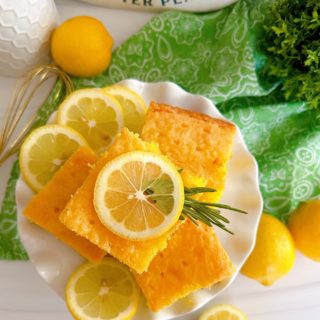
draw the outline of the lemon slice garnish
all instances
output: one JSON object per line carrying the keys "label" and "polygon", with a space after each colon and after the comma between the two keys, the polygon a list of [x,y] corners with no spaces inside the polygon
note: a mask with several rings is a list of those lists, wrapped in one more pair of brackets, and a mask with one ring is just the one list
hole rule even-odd
{"label": "lemon slice garnish", "polygon": [[214,306],[207,310],[200,316],[199,320],[223,320],[227,319],[238,320],[247,320],[247,316],[244,314],[238,309],[231,305],[223,304],[222,305],[218,305]]}
{"label": "lemon slice garnish", "polygon": [[68,308],[75,319],[88,320],[129,320],[135,315],[139,301],[139,293],[135,282],[127,267],[111,257],[107,257],[100,264],[87,263],[79,267],[71,276],[68,281],[66,288],[66,303]]}
{"label": "lemon slice garnish", "polygon": [[98,215],[102,223],[109,229],[123,238],[134,240],[143,240],[153,238],[159,236],[171,228],[178,220],[182,210],[184,202],[184,192],[183,183],[179,173],[172,163],[168,159],[163,156],[151,153],[139,151],[134,151],[122,155],[109,162],[101,171],[96,182],[94,196],[94,204]]}
{"label": "lemon slice garnish", "polygon": [[41,190],[70,156],[81,146],[86,146],[88,145],[86,141],[79,133],[72,129],[65,126],[51,124],[40,127],[34,130],[25,140],[21,147],[19,158],[19,162],[22,174],[25,180],[31,188],[35,191]]}
{"label": "lemon slice garnish", "polygon": [[65,99],[59,107],[57,117],[57,123],[71,127],[80,133],[88,142],[91,148],[99,154],[105,151],[112,143],[116,134],[120,132],[123,127],[123,119],[122,108],[116,99],[109,95],[98,89],[82,89],[74,92]]}
{"label": "lemon slice garnish", "polygon": [[114,85],[101,89],[105,92],[115,97],[121,105],[123,110],[124,116],[124,125],[131,131],[136,133],[140,133],[143,125],[146,113],[146,106],[144,101],[142,97],[134,91],[124,86],[120,85]]}

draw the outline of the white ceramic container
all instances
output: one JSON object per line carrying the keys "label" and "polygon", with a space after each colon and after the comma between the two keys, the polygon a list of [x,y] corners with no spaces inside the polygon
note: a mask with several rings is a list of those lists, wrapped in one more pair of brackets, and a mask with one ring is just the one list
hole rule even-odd
{"label": "white ceramic container", "polygon": [[53,0],[0,0],[0,75],[12,77],[18,77],[23,75],[35,65],[49,62],[49,42],[51,34],[56,24],[57,18],[57,11]]}
{"label": "white ceramic container", "polygon": [[202,12],[216,10],[222,8],[231,4],[238,0],[79,0],[81,1],[103,6],[123,9],[144,10],[156,11],[171,10],[178,10],[196,12]]}

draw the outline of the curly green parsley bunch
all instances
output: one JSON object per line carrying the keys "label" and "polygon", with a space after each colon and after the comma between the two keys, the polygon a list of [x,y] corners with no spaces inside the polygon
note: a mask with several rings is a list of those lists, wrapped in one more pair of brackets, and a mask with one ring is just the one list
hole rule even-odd
{"label": "curly green parsley bunch", "polygon": [[319,66],[320,54],[320,0],[277,0],[272,2],[267,13],[267,19],[264,25],[266,36],[263,47],[268,51],[268,62],[266,71],[268,75],[278,77],[283,80],[283,87],[286,99],[289,100],[308,101],[309,105],[315,108],[319,107],[320,103],[320,70]]}

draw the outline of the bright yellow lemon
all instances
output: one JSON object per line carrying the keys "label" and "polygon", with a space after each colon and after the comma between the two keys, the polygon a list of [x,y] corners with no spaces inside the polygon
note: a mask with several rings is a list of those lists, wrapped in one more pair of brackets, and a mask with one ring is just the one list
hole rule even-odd
{"label": "bright yellow lemon", "polygon": [[297,248],[306,256],[315,261],[320,262],[320,200],[311,200],[307,202],[302,204],[291,214],[288,225],[290,231],[293,237]]}
{"label": "bright yellow lemon", "polygon": [[244,314],[238,309],[231,305],[223,304],[221,305],[216,305],[205,311],[203,313],[200,317],[199,320],[246,320],[248,319],[246,315]]}
{"label": "bright yellow lemon", "polygon": [[98,89],[82,89],[74,92],[65,99],[59,107],[57,118],[58,123],[64,125],[68,126],[79,132],[88,142],[91,148],[99,154],[105,151],[113,141],[116,134],[122,130],[123,126],[123,117],[122,108],[115,98]]}
{"label": "bright yellow lemon", "polygon": [[54,61],[64,70],[68,73],[75,76],[84,77],[94,76],[104,71],[108,66],[111,60],[113,40],[107,30],[101,22],[93,17],[85,16],[77,16],[68,20],[63,23],[54,31],[51,42],[51,50]]}
{"label": "bright yellow lemon", "polygon": [[170,229],[178,220],[182,210],[184,201],[184,192],[183,183],[179,173],[172,163],[164,156],[146,152],[138,151],[126,153],[116,158],[107,164],[101,171],[97,179],[94,194],[94,204],[98,215],[102,223],[109,229],[123,238],[134,240],[143,240],[156,237]]}
{"label": "bright yellow lemon", "polygon": [[36,129],[26,138],[21,147],[19,158],[19,162],[22,175],[30,187],[35,191],[41,190],[70,156],[81,146],[86,146],[88,145],[85,139],[77,132],[71,128],[64,126],[53,124],[49,124]]}
{"label": "bright yellow lemon", "polygon": [[146,106],[143,98],[134,91],[122,85],[114,85],[101,89],[105,92],[115,97],[118,101],[121,104],[124,116],[124,123],[127,128],[131,131],[136,133],[140,133],[142,129],[144,123],[146,111]]}
{"label": "bright yellow lemon", "polygon": [[107,257],[100,264],[87,263],[79,267],[71,276],[67,283],[65,295],[68,308],[75,319],[82,320],[128,320],[132,318],[136,312],[139,301],[139,293],[135,282],[127,267],[111,257]]}
{"label": "bright yellow lemon", "polygon": [[254,249],[242,268],[241,273],[260,282],[264,285],[272,285],[277,280],[289,272],[293,266],[295,259],[295,246],[291,234],[285,225],[279,220],[268,214],[262,214],[257,235],[256,243]]}

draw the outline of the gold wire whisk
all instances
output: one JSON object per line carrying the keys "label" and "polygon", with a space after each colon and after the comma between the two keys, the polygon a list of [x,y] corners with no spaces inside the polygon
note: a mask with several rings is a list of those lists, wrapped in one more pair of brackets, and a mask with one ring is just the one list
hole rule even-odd
{"label": "gold wire whisk", "polygon": [[23,82],[17,84],[15,88],[8,106],[5,113],[0,132],[0,165],[4,163],[9,157],[19,150],[20,146],[26,135],[31,128],[34,121],[37,115],[37,110],[35,113],[18,134],[9,146],[8,145],[21,119],[33,98],[43,84],[49,79],[56,76],[61,82],[65,90],[66,95],[70,94],[74,89],[72,81],[68,75],[56,65],[40,65],[29,72],[22,81]]}

